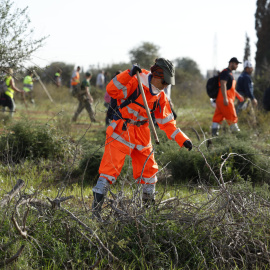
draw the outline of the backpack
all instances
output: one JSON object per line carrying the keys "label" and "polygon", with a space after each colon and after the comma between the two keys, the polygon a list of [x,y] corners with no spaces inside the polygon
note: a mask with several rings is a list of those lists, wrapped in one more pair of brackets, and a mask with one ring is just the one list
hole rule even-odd
{"label": "backpack", "polygon": [[6,77],[2,75],[0,77],[0,94],[5,93],[8,89],[6,82]]}
{"label": "backpack", "polygon": [[76,84],[78,85],[74,85],[73,84],[71,93],[72,97],[77,98],[79,93],[80,93],[81,89],[81,88],[80,84]]}
{"label": "backpack", "polygon": [[214,99],[217,98],[218,93],[219,89],[219,75],[216,75],[208,79],[206,86],[206,90],[209,97]]}

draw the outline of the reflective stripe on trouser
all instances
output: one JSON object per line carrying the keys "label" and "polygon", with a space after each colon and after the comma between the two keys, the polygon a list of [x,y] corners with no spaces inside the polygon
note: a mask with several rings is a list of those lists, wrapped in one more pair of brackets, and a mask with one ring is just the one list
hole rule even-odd
{"label": "reflective stripe on trouser", "polygon": [[215,122],[213,122],[212,125],[212,129],[219,129],[220,128],[220,124]]}
{"label": "reflective stripe on trouser", "polygon": [[229,125],[234,124],[232,123],[237,123],[238,121],[237,115],[235,109],[234,102],[233,100],[229,98],[228,101],[229,102],[228,106],[226,106],[223,104],[223,100],[216,100],[216,108],[212,121],[218,123],[222,122],[225,119]]}
{"label": "reflective stripe on trouser", "polygon": [[[157,173],[158,169],[157,163],[155,162],[153,152],[150,156],[152,150],[152,146],[146,147],[140,152],[136,147],[133,149],[121,143],[121,149],[119,149],[119,144],[120,142],[111,137],[107,137],[104,154],[100,165],[99,172],[101,177],[105,178],[112,184],[115,182],[121,171],[124,164],[125,158],[127,154],[132,158],[133,176],[135,180],[136,178],[138,183],[147,184],[153,184],[157,182],[157,178],[155,174]],[[140,177],[142,173],[142,178]]]}
{"label": "reflective stripe on trouser", "polygon": [[100,176],[95,187],[91,190],[94,192],[101,194],[106,195],[106,194],[108,190],[109,183],[106,178],[104,178]]}

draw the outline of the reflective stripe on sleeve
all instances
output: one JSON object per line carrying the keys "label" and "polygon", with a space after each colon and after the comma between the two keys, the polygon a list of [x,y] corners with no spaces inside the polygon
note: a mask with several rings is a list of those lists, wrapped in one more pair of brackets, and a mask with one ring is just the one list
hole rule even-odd
{"label": "reflective stripe on sleeve", "polygon": [[116,122],[112,122],[109,126],[110,126],[114,129],[113,130],[116,128],[117,124]]}
{"label": "reflective stripe on sleeve", "polygon": [[146,146],[140,145],[136,145],[136,149],[140,151],[141,151],[145,148],[149,147],[151,144],[149,144]]}
{"label": "reflective stripe on sleeve", "polygon": [[160,118],[156,118],[156,122],[160,124],[165,124],[169,122],[174,119],[173,113],[172,113],[165,118],[164,119]]}
{"label": "reflective stripe on sleeve", "polygon": [[175,136],[182,131],[178,128],[172,133],[171,138],[173,140],[175,140]]}
{"label": "reflective stripe on sleeve", "polygon": [[123,91],[124,97],[125,99],[127,96],[127,90],[126,86],[123,85],[118,81],[116,75],[113,79],[113,82],[114,84],[118,89]]}
{"label": "reflective stripe on sleeve", "polygon": [[127,146],[131,148],[132,149],[136,148],[135,147],[135,144],[133,144],[129,142],[128,142],[121,137],[121,136],[116,133],[113,132],[111,136],[111,137]]}

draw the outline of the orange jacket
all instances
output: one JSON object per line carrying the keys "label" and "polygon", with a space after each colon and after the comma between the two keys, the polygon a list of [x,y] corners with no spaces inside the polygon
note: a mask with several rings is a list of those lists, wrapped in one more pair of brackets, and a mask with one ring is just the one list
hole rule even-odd
{"label": "orange jacket", "polygon": [[80,76],[78,71],[76,71],[76,75],[73,77],[72,77],[71,81],[71,85],[76,85],[80,83]]}
{"label": "orange jacket", "polygon": [[[148,117],[144,105],[142,95],[139,95],[135,103],[131,103],[119,110],[123,119],[130,119],[131,122],[127,124],[127,130],[122,131],[125,120],[121,119],[112,121],[111,125],[107,128],[107,136],[111,137],[119,142],[119,147],[123,144],[133,149],[135,148],[141,151],[145,148],[151,145],[150,131],[148,122],[139,127],[135,125],[136,121],[147,121]],[[152,74],[148,71],[143,69],[140,76],[147,102],[150,110],[153,109],[155,102],[158,102],[158,106],[154,112],[156,120],[161,130],[165,131],[166,134],[169,139],[174,140],[182,147],[184,142],[190,139],[178,128],[176,128],[176,122],[174,119],[169,102],[163,90],[158,95],[151,95],[149,87],[149,77]],[[118,106],[131,95],[135,91],[139,91],[137,76],[130,77],[128,69],[113,78],[106,87],[107,91],[112,98],[117,99]],[[127,131],[129,126],[132,126],[132,132]]]}

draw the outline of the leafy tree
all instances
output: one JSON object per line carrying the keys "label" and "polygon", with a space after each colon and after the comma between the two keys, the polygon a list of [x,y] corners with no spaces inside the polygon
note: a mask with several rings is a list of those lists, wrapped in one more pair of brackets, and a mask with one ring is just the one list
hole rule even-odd
{"label": "leafy tree", "polygon": [[43,37],[37,40],[33,40],[31,37],[34,30],[28,28],[30,20],[27,14],[27,7],[23,9],[14,9],[13,6],[14,3],[9,0],[0,0],[0,67],[11,67],[15,68],[25,60],[29,59],[30,55],[39,48],[44,44],[42,44],[46,37]]}
{"label": "leafy tree", "polygon": [[244,60],[243,58],[244,62],[245,62],[245,61],[250,59],[250,39],[246,33],[246,42],[244,52]]}
{"label": "leafy tree", "polygon": [[132,64],[134,63],[138,63],[143,68],[149,69],[153,64],[155,60],[155,59],[159,57],[159,46],[149,42],[143,42],[139,47],[133,48],[133,49],[129,51],[130,59]]}
{"label": "leafy tree", "polygon": [[201,78],[202,76],[199,68],[197,63],[193,60],[192,59],[187,57],[182,57],[184,58],[178,58],[174,60],[176,70],[177,69],[181,69],[183,72],[191,74],[193,77],[194,79],[194,76],[197,77]]}
{"label": "leafy tree", "polygon": [[256,75],[262,74],[264,69],[270,64],[270,1],[268,0],[257,0],[257,7],[255,15],[255,28],[257,32],[258,41],[257,42],[257,50],[255,60],[256,58]]}
{"label": "leafy tree", "polygon": [[74,67],[74,65],[72,64],[67,64],[63,62],[53,62],[48,66],[41,72],[39,72],[43,81],[49,83],[55,83],[54,80],[54,76],[58,68],[60,68],[62,71],[61,77],[62,79],[62,85],[64,85],[68,87],[70,86],[70,80]]}

